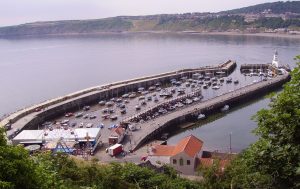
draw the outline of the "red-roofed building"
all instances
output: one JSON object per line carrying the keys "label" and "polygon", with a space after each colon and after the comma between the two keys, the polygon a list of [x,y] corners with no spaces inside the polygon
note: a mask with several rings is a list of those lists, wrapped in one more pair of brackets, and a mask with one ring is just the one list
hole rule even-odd
{"label": "red-roofed building", "polygon": [[196,165],[196,160],[197,158],[202,156],[202,149],[203,143],[204,142],[192,135],[191,135],[184,138],[180,141],[174,146],[164,145],[160,145],[152,146],[149,151],[149,155],[148,157],[151,163],[154,164],[169,164],[173,167],[178,171],[184,174],[193,175],[195,171]]}
{"label": "red-roofed building", "polygon": [[125,129],[123,127],[119,126],[116,128],[114,128],[112,129],[110,137],[108,139],[109,144],[112,145],[117,143],[121,143],[125,136]]}

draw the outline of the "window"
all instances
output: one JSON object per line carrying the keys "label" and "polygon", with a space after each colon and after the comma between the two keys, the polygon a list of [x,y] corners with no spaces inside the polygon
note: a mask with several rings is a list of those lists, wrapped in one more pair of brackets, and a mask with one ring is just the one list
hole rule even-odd
{"label": "window", "polygon": [[177,164],[177,160],[175,159],[173,159],[173,164]]}
{"label": "window", "polygon": [[190,160],[187,160],[187,165],[190,165]]}
{"label": "window", "polygon": [[183,160],[184,159],[180,158],[180,166],[183,166]]}

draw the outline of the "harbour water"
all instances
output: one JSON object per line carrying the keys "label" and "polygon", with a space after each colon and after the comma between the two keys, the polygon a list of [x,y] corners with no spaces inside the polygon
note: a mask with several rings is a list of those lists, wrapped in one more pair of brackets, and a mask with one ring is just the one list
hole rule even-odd
{"label": "harbour water", "polygon": [[[275,49],[278,50],[281,62],[288,63],[292,68],[294,63],[293,57],[300,52],[299,40],[280,38],[274,38],[230,36],[210,36],[188,35],[153,34],[123,35],[111,35],[76,37],[64,37],[13,39],[0,39],[0,83],[2,87],[0,101],[0,116],[42,101],[92,86],[131,78],[185,68],[194,68],[200,66],[218,64],[229,59],[237,60],[238,65],[245,63],[263,63],[270,62]],[[222,118],[196,129],[186,131],[171,138],[169,142],[175,142],[184,135],[192,133],[202,139],[207,147],[224,151],[228,146],[230,133],[232,132],[233,148],[236,152],[243,149],[256,139],[250,132],[257,124],[249,119],[259,109],[267,106],[267,100],[259,100],[249,105],[233,111]]]}

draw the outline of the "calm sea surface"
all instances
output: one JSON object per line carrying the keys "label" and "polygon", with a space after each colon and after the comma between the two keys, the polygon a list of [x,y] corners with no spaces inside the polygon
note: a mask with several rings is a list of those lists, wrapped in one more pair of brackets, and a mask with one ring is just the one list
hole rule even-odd
{"label": "calm sea surface", "polygon": [[[238,64],[249,63],[264,63],[271,62],[274,50],[278,49],[280,61],[293,67],[296,63],[293,59],[295,55],[300,54],[300,40],[283,38],[272,38],[249,36],[222,36],[167,34],[121,34],[117,35],[110,35],[75,37],[20,38],[8,39],[0,39],[0,117],[4,115],[45,100],[63,95],[89,87],[110,82],[185,68],[194,68],[200,66],[219,64],[229,59],[236,60]],[[256,139],[250,132],[257,124],[249,119],[260,108],[267,107],[268,101],[262,99],[233,110],[221,118],[198,128],[185,131],[170,138],[169,143],[176,143],[181,137],[193,133],[202,139],[205,143],[205,148],[210,149],[228,150],[229,142],[229,133],[232,133],[232,146],[235,151],[243,149]]]}

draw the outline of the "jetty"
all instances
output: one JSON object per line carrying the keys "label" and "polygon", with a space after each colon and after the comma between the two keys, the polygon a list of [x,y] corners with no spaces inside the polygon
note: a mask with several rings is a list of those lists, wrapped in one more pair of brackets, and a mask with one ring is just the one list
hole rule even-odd
{"label": "jetty", "polygon": [[207,115],[211,114],[215,112],[220,112],[221,108],[226,105],[233,106],[253,98],[256,98],[258,94],[265,94],[271,90],[275,89],[281,86],[290,79],[290,75],[288,73],[283,75],[279,75],[271,80],[258,82],[245,86],[234,91],[223,94],[214,98],[203,101],[181,108],[180,110],[171,112],[157,118],[141,123],[137,123],[137,127],[142,128],[131,136],[131,144],[127,144],[127,148],[132,150],[136,150],[162,133],[166,129],[176,129],[176,126],[194,119],[195,121],[195,115],[199,115],[200,113],[204,113]]}

